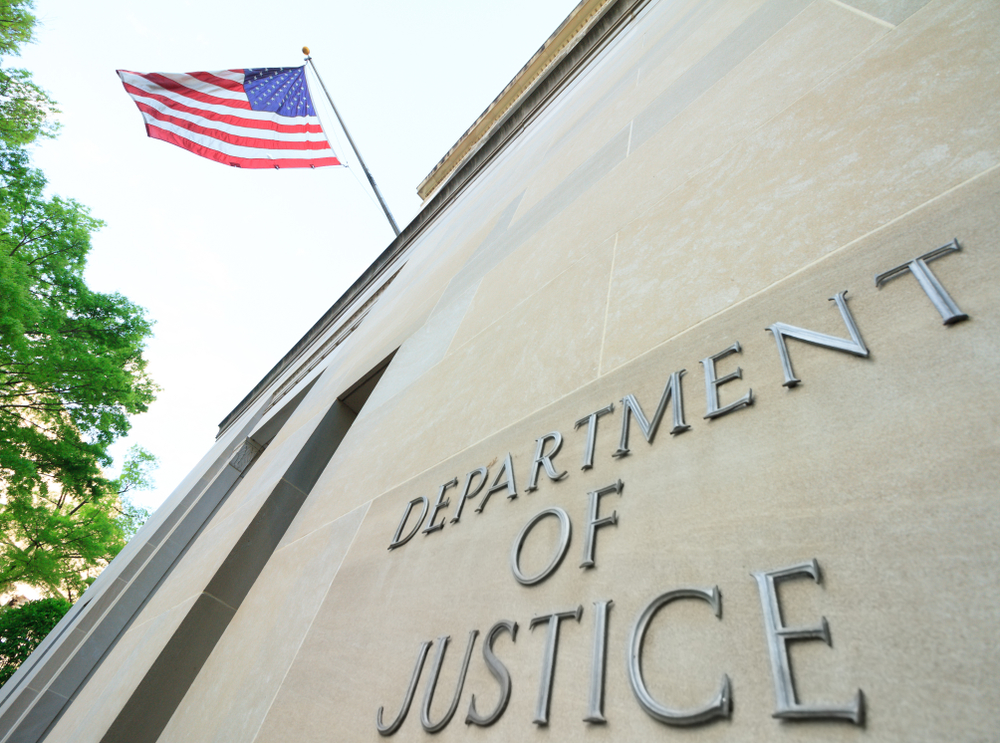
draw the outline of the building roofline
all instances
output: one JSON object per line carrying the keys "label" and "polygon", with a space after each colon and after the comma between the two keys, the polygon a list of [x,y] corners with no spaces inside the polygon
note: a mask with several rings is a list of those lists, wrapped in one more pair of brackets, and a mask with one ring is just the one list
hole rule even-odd
{"label": "building roofline", "polygon": [[[477,122],[493,110],[495,114],[491,127],[455,165],[449,176],[442,178],[419,212],[353,284],[219,424],[218,437],[247,410],[337,322],[351,317],[355,302],[382,279],[395,275],[402,266],[390,271],[402,258],[410,246],[424,230],[534,117],[616,33],[628,23],[649,0],[583,0],[531,60],[543,58],[548,60],[518,97],[502,113],[498,104],[500,95]],[[528,74],[528,63],[507,87],[505,91]],[[574,34],[564,37],[559,32],[569,26],[575,29]],[[590,13],[586,21],[575,25],[585,11]],[[451,151],[470,138],[469,131]],[[440,162],[434,171],[442,169]]]}
{"label": "building roofline", "polygon": [[582,0],[475,121],[441,159],[417,187],[417,193],[424,201],[473,153],[484,139],[504,118],[533,87],[560,56],[572,48],[574,41],[613,4],[614,0]]}

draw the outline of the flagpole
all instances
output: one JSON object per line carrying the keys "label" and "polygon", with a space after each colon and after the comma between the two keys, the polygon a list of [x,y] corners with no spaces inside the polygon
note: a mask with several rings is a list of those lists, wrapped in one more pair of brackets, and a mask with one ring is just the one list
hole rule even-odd
{"label": "flagpole", "polygon": [[353,140],[328,91],[312,60],[308,47],[303,47],[302,51],[306,55],[305,60],[313,70],[348,140],[361,165],[396,236],[401,233],[374,180]]}

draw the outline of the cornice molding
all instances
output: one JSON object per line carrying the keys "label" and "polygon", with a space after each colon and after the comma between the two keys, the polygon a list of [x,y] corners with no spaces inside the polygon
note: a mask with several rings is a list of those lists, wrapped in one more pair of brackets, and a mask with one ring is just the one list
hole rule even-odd
{"label": "cornice molding", "polygon": [[418,186],[417,193],[425,201],[441,184],[445,182],[466,159],[475,152],[483,141],[504,119],[514,106],[541,81],[548,70],[568,51],[573,48],[574,42],[613,4],[615,0],[582,0],[518,73],[442,158]]}

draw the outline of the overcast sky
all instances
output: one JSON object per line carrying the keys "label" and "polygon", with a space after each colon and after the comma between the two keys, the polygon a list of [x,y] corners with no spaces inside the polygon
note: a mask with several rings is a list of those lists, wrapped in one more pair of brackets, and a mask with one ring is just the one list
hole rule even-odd
{"label": "overcast sky", "polygon": [[[87,272],[88,283],[98,291],[120,292],[145,308],[156,323],[147,351],[150,373],[163,389],[150,411],[134,420],[131,435],[112,450],[119,459],[130,444],[139,443],[160,458],[155,491],[137,494],[137,503],[156,508],[212,445],[219,423],[391,241],[393,236],[341,134],[333,147],[353,167],[310,170],[240,170],[198,157],[172,145],[146,138],[140,113],[124,91],[114,70],[178,72],[302,64],[301,46],[306,45],[401,228],[420,209],[415,187],[576,5],[576,0],[506,0],[502,3],[449,0],[373,2],[312,1],[285,6],[251,0],[239,3],[214,0],[36,0],[38,41],[5,65],[26,67],[60,104],[60,138],[35,146],[34,159],[49,179],[51,193],[77,199],[108,224],[95,238]],[[331,112],[318,105],[328,131],[336,129]],[[313,85],[313,98],[319,105],[322,92]]]}

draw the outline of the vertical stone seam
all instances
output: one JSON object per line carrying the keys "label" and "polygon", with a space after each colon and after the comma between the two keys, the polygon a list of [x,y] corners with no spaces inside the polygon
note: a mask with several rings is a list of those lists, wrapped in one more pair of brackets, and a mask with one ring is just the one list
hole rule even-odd
{"label": "vertical stone seam", "polygon": [[[606,342],[606,336],[610,306],[611,294],[613,282],[619,232],[616,232],[614,236],[614,244],[612,252],[612,260],[609,273],[608,288],[600,349],[598,364],[598,378],[602,377],[603,363],[603,355]],[[631,139],[631,123],[630,129],[629,142]]]}
{"label": "vertical stone seam", "polygon": [[[779,111],[734,143],[730,148],[688,175],[685,179],[648,206],[645,210],[619,226],[620,231],[642,220],[652,211],[665,202],[674,194],[686,187],[689,183],[715,167],[724,159],[758,133],[765,129],[772,122],[779,118],[832,79],[841,71],[873,47],[882,42],[887,34],[882,34],[873,40],[853,57],[846,60],[829,71],[829,73]],[[683,110],[688,110],[716,85],[713,85]],[[644,147],[652,138],[651,136],[638,147]],[[759,51],[759,47],[746,58],[747,60]],[[745,60],[732,69],[734,71],[747,61]]]}
{"label": "vertical stone seam", "polygon": [[[303,634],[279,683],[272,696],[267,708],[261,718],[256,731],[250,739],[250,743],[255,743],[269,714],[275,700],[284,684],[286,679],[300,652],[305,639],[309,634],[317,616],[325,603],[331,589],[344,562],[347,558],[362,528],[371,506],[374,501],[372,500],[358,507],[365,509],[350,543],[334,573],[324,595]],[[310,535],[306,535],[285,547],[290,546]],[[309,534],[316,534],[315,530]]]}

